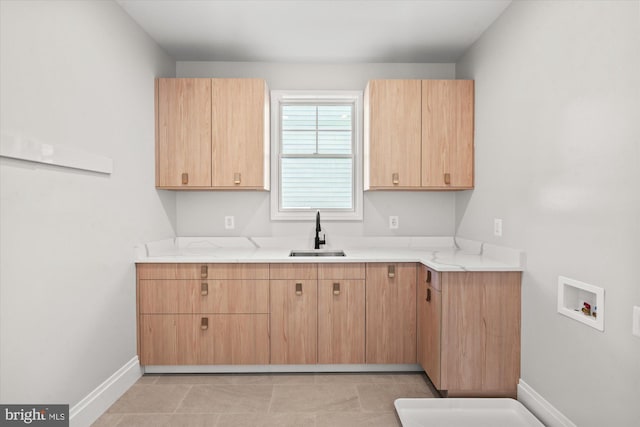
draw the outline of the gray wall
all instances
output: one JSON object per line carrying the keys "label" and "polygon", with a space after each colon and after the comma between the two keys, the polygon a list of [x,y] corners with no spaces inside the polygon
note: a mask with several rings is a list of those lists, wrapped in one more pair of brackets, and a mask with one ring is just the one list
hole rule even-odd
{"label": "gray wall", "polygon": [[154,190],[154,150],[153,77],[175,75],[175,63],[112,1],[0,1],[0,121],[2,133],[17,135],[113,158],[114,168],[111,176],[1,158],[0,165],[0,402],[4,403],[69,403],[72,407],[136,355],[135,286],[133,246],[141,242],[170,237],[175,235],[175,195]]}
{"label": "gray wall", "polygon": [[[640,13],[638,1],[562,1],[547,2],[515,1],[457,64],[457,77],[476,80],[476,190],[456,196],[457,235],[526,250],[528,267],[523,279],[522,379],[580,427],[640,425],[640,339],[631,335],[632,305],[640,305],[640,283],[637,266],[640,255]],[[556,288],[559,274],[604,288],[606,314],[603,333],[556,313]],[[504,219],[504,237],[493,237],[493,217]]]}
{"label": "gray wall", "polygon": [[[312,64],[194,62],[178,62],[176,70],[178,77],[260,77],[266,79],[271,90],[364,90],[368,80],[379,78],[455,78],[455,64]],[[204,235],[227,236],[241,235],[246,236],[305,236],[313,233],[313,224],[306,222],[270,221],[270,193],[242,192],[179,192],[177,196],[177,231],[179,236],[199,236]],[[326,222],[323,226],[329,243],[332,234],[353,236],[370,235],[452,235],[454,231],[455,194],[450,192],[366,192],[364,196],[364,220],[357,222]],[[235,216],[235,230],[224,230],[224,218],[227,214]],[[399,215],[399,229],[390,231],[387,217],[391,215]]]}

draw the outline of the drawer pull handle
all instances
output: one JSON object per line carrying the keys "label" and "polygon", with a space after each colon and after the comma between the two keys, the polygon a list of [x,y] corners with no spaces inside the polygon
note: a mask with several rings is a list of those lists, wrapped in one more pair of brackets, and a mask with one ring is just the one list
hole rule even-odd
{"label": "drawer pull handle", "polygon": [[391,278],[395,278],[395,265],[389,265],[388,268],[388,277]]}
{"label": "drawer pull handle", "polygon": [[206,283],[201,283],[201,296],[207,296],[208,294],[208,283],[204,282]]}
{"label": "drawer pull handle", "polygon": [[237,185],[241,183],[241,173],[237,173],[239,172],[235,173],[234,174],[234,185],[235,183]]}
{"label": "drawer pull handle", "polygon": [[203,278],[203,279],[208,277],[208,266],[204,265],[202,266],[201,267],[201,278]]}
{"label": "drawer pull handle", "polygon": [[426,281],[426,283],[431,283],[432,279],[432,275],[431,270],[427,270]]}
{"label": "drawer pull handle", "polygon": [[393,185],[398,185],[399,183],[399,173],[393,173],[392,176],[392,181]]}
{"label": "drawer pull handle", "polygon": [[340,294],[340,283],[333,283],[333,295],[335,296],[339,296]]}
{"label": "drawer pull handle", "polygon": [[301,296],[303,292],[302,291],[302,283],[296,283],[295,286],[295,292],[297,296]]}
{"label": "drawer pull handle", "polygon": [[189,181],[188,173],[182,173],[181,180],[183,185],[187,185]]}
{"label": "drawer pull handle", "polygon": [[450,173],[445,173],[444,176],[444,182],[446,185],[450,185],[450,181],[451,181],[450,177]]}
{"label": "drawer pull handle", "polygon": [[431,301],[431,290],[432,289],[428,288],[427,289],[426,301],[429,302]]}
{"label": "drawer pull handle", "polygon": [[203,331],[208,329],[209,325],[208,318],[201,318],[201,322],[200,327]]}

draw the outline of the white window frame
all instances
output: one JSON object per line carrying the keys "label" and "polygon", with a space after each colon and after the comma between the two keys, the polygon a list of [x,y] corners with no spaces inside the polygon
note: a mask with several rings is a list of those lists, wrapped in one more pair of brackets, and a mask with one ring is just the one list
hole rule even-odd
{"label": "white window frame", "polygon": [[322,217],[322,221],[362,221],[363,217],[363,97],[362,91],[328,91],[294,90],[272,90],[271,95],[271,195],[271,220],[294,221],[300,221],[315,220],[316,209],[281,210],[280,205],[281,163],[280,159],[281,147],[281,103],[286,102],[306,102],[310,103],[319,102],[352,102],[354,106],[353,114],[354,120],[353,136],[354,140],[353,153],[354,162],[353,177],[353,209],[347,210],[320,210]]}

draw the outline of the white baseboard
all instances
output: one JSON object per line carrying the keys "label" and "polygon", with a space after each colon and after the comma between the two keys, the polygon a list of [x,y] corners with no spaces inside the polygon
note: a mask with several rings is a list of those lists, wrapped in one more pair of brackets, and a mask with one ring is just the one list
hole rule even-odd
{"label": "white baseboard", "polygon": [[142,376],[143,370],[139,362],[138,356],[136,356],[128,362],[111,376],[90,393],[77,404],[70,408],[69,415],[71,427],[88,427],[94,422],[118,399]]}
{"label": "white baseboard", "polygon": [[576,427],[576,425],[546,400],[537,392],[521,379],[519,381],[517,392],[517,399],[547,427]]}

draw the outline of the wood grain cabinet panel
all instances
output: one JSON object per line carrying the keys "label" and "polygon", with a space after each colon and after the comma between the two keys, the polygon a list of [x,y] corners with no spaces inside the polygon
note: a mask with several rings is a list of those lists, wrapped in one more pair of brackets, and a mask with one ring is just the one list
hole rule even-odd
{"label": "wood grain cabinet panel", "polygon": [[373,80],[368,83],[365,93],[365,184],[365,189],[420,189],[421,139],[421,80]]}
{"label": "wood grain cabinet panel", "polygon": [[419,270],[417,289],[417,352],[418,362],[423,368],[437,389],[441,389],[440,375],[441,367],[440,361],[441,353],[441,315],[442,299],[439,284],[439,273],[420,265]]}
{"label": "wood grain cabinet panel", "polygon": [[228,313],[233,314],[250,313],[268,313],[269,284],[268,280],[139,280],[139,300],[140,312],[145,314],[156,313]]}
{"label": "wood grain cabinet panel", "polygon": [[213,187],[236,189],[263,189],[268,186],[269,165],[265,156],[265,144],[268,144],[269,135],[268,116],[268,92],[265,81],[261,79],[212,79],[212,175]]}
{"label": "wood grain cabinet panel", "polygon": [[416,347],[416,290],[417,268],[415,263],[367,263],[366,268],[366,363],[373,364],[412,364],[416,363],[417,352]]}
{"label": "wood grain cabinet panel", "polygon": [[[431,272],[431,283],[426,283],[428,268],[422,267],[418,297],[419,334],[418,339],[420,362],[436,387],[449,396],[502,396],[515,397],[520,373],[520,295],[521,272]],[[431,289],[431,301],[427,305],[420,302],[427,289]]]}
{"label": "wood grain cabinet panel", "polygon": [[288,279],[270,280],[270,309],[271,331],[270,340],[272,364],[317,364],[317,280]]}
{"label": "wood grain cabinet panel", "polygon": [[269,144],[269,96],[265,79],[206,79],[162,78],[156,80],[156,187],[166,189],[235,190],[269,190]]}
{"label": "wood grain cabinet panel", "polygon": [[319,280],[318,285],[318,364],[365,364],[365,280],[343,279],[337,278],[330,280]]}
{"label": "wood grain cabinet panel", "polygon": [[211,186],[211,79],[179,78],[181,79],[156,79],[156,108],[157,112],[156,137],[156,185],[161,188],[166,187],[186,188]]}
{"label": "wood grain cabinet panel", "polygon": [[474,80],[422,80],[422,170],[421,185],[426,188],[441,189],[473,189],[474,182]]}
{"label": "wood grain cabinet panel", "polygon": [[265,364],[269,362],[269,266],[265,264],[138,264],[137,270],[138,352],[142,365],[199,365],[222,364]]}
{"label": "wood grain cabinet panel", "polygon": [[474,80],[371,80],[365,89],[364,126],[364,190],[455,190],[470,189],[474,187]]}

